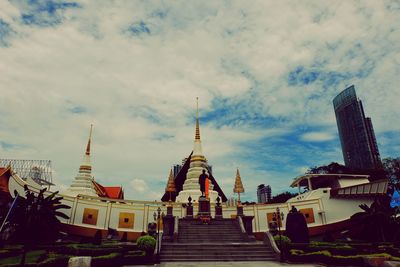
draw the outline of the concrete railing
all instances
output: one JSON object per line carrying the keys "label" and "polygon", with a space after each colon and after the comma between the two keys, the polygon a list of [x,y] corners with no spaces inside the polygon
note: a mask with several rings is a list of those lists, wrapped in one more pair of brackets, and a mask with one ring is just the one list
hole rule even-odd
{"label": "concrete railing", "polygon": [[264,244],[270,247],[272,247],[271,248],[275,255],[275,257],[278,261],[280,258],[280,256],[281,252],[276,243],[272,234],[268,231],[265,232],[264,240]]}
{"label": "concrete railing", "polygon": [[176,216],[174,218],[174,226],[173,241],[175,242],[177,241],[179,232],[178,233],[179,229],[179,218],[180,217]]}

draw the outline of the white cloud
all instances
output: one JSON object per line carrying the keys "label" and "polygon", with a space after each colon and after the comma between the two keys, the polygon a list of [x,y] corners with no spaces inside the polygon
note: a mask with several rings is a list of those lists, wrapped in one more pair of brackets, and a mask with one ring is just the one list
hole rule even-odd
{"label": "white cloud", "polygon": [[[229,117],[239,118],[234,123],[222,126],[211,119],[206,123],[201,122],[204,151],[226,191],[230,192],[229,178],[233,181],[236,167],[243,169],[242,176],[247,177],[248,199],[255,198],[255,186],[268,180],[281,190],[306,162],[292,163],[278,175],[240,160],[240,154],[250,155],[252,151],[241,151],[243,143],[251,143],[263,138],[285,135],[300,125],[308,132],[299,138],[313,145],[314,152],[322,148],[317,146],[318,142],[331,140],[337,135],[332,103],[332,98],[350,83],[354,83],[367,113],[372,119],[378,139],[387,131],[399,131],[397,101],[400,96],[398,85],[400,49],[398,10],[390,9],[382,2],[345,2],[341,1],[308,3],[283,1],[255,1],[250,4],[239,1],[221,3],[209,1],[198,4],[175,1],[168,1],[161,4],[136,1],[78,1],[82,8],[65,9],[62,23],[52,27],[27,26],[21,22],[21,11],[11,2],[0,2],[0,17],[16,32],[7,39],[9,47],[0,47],[0,141],[18,145],[12,149],[0,149],[3,158],[47,158],[52,160],[60,184],[69,185],[78,169],[87,139],[89,125],[94,122],[93,149],[93,174],[104,184],[124,185],[128,198],[155,199],[155,195],[145,194],[150,190],[162,195],[170,166],[188,155],[193,147],[195,98],[199,96],[201,115],[221,108],[217,100],[243,104],[228,110],[228,114],[216,113],[220,122]],[[301,65],[306,73],[314,70],[320,75],[314,82],[289,85],[288,76]],[[136,36],[126,32],[129,26],[142,20],[151,32]],[[341,161],[340,149],[330,147],[324,155],[331,160]],[[331,132],[314,132],[314,125],[336,129]],[[287,160],[287,155],[279,155],[280,148],[268,153],[278,159]],[[383,157],[388,149],[396,140],[388,139],[383,146]],[[248,119],[266,118],[265,122],[249,124]],[[133,191],[132,181],[147,189]],[[371,64],[368,76],[359,74]],[[335,75],[335,82],[328,82]]]}
{"label": "white cloud", "polygon": [[316,142],[320,142],[329,141],[335,139],[335,137],[332,133],[326,132],[309,132],[302,135],[301,138],[304,141]]}
{"label": "white cloud", "polygon": [[134,192],[137,192],[142,193],[149,189],[145,181],[141,179],[133,179],[130,183],[131,187],[132,187]]}

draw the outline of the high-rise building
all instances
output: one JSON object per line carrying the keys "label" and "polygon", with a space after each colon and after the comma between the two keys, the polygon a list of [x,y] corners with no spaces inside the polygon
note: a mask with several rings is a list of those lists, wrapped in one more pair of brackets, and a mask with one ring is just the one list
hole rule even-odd
{"label": "high-rise building", "polygon": [[337,123],[342,149],[344,161],[346,166],[352,169],[379,169],[382,165],[378,148],[372,123],[370,118],[366,118],[361,100],[358,99],[355,90],[354,85],[347,88],[334,98],[333,102]]}
{"label": "high-rise building", "polygon": [[271,201],[271,189],[270,185],[265,186],[265,184],[260,184],[257,188],[257,202],[260,203],[266,203]]}
{"label": "high-rise building", "polygon": [[[173,175],[175,179],[182,168],[188,158],[183,158],[181,166],[180,164],[176,164],[172,166],[173,174]],[[209,175],[212,175],[212,165],[208,165],[208,171]]]}
{"label": "high-rise building", "polygon": [[182,165],[178,164],[174,164],[176,165],[173,165],[173,175],[175,179],[176,177],[181,169],[182,169],[183,163]]}

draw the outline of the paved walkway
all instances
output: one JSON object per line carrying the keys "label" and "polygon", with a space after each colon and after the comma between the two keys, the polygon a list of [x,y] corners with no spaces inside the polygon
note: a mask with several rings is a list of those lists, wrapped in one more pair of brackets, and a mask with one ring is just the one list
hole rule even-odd
{"label": "paved walkway", "polygon": [[251,262],[248,261],[244,262],[171,262],[152,265],[136,265],[136,267],[154,266],[161,267],[199,267],[197,266],[203,267],[207,266],[216,267],[227,267],[236,266],[257,267],[272,267],[285,266],[308,267],[312,267],[321,266],[323,265],[303,264],[291,264],[275,262],[270,262],[266,261],[262,262]]}

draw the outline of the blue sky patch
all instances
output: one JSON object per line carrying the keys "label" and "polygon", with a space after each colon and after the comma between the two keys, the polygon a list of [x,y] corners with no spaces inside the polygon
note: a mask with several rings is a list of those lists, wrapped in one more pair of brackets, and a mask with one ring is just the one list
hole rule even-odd
{"label": "blue sky patch", "polygon": [[245,125],[257,128],[261,128],[281,125],[288,122],[288,118],[276,116],[265,116],[259,113],[257,109],[264,104],[260,102],[250,93],[247,95],[232,99],[217,97],[214,98],[211,105],[213,109],[205,112],[201,112],[201,121],[204,123],[211,123],[217,128],[225,126],[241,127]]}
{"label": "blue sky patch", "polygon": [[12,27],[11,29],[10,25],[0,18],[0,46],[2,46],[4,47],[8,45],[8,39],[12,32]]}
{"label": "blue sky patch", "polygon": [[81,106],[75,106],[70,108],[69,107],[68,111],[74,114],[80,114],[87,113],[87,109],[85,107]]}
{"label": "blue sky patch", "polygon": [[161,124],[163,121],[158,112],[154,109],[150,107],[144,106],[131,106],[127,108],[127,112],[133,117],[140,117],[151,123],[157,124]]}
{"label": "blue sky patch", "polygon": [[27,25],[31,25],[43,27],[54,26],[62,23],[63,19],[64,19],[63,12],[65,10],[73,8],[79,8],[81,7],[78,3],[69,1],[45,0],[11,0],[12,3],[20,9],[21,13],[21,19],[23,23]]}
{"label": "blue sky patch", "polygon": [[291,71],[288,76],[288,84],[291,86],[303,85],[307,85],[316,81],[320,74],[320,72],[316,71],[309,71],[305,70],[303,66],[298,66],[295,70]]}
{"label": "blue sky patch", "polygon": [[4,141],[0,141],[0,144],[1,148],[7,151],[7,150],[11,150],[18,147],[18,146]]}
{"label": "blue sky patch", "polygon": [[313,143],[301,140],[301,136],[305,131],[294,129],[291,133],[278,136],[269,137],[241,144],[241,161],[247,161],[250,163],[255,164],[257,169],[265,171],[282,171],[283,169],[290,170],[298,175],[298,169],[305,166],[310,167],[321,164],[328,164],[336,159],[340,158],[340,152],[333,151],[332,148],[336,147],[339,145],[336,139],[324,142]]}
{"label": "blue sky patch", "polygon": [[174,135],[170,135],[165,133],[156,133],[152,136],[152,140],[160,141],[164,141],[169,140],[175,137]]}
{"label": "blue sky patch", "polygon": [[159,10],[156,10],[151,13],[151,17],[159,18],[160,19],[164,19],[168,16],[169,10],[157,9]]}
{"label": "blue sky patch", "polygon": [[150,35],[151,31],[148,25],[143,21],[138,21],[140,22],[135,22],[130,25],[127,30],[131,35],[136,36],[146,35]]}

